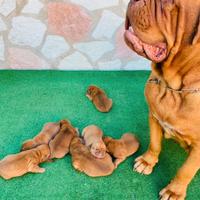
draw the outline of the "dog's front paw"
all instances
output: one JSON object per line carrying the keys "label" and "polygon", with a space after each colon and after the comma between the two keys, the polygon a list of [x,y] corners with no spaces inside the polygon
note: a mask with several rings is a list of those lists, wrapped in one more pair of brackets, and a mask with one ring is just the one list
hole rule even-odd
{"label": "dog's front paw", "polygon": [[142,174],[148,175],[152,173],[154,167],[158,161],[158,157],[153,155],[154,154],[151,154],[147,152],[145,154],[137,158],[136,158],[134,167],[134,171],[135,171]]}
{"label": "dog's front paw", "polygon": [[185,200],[186,194],[186,189],[188,188],[183,185],[176,183],[172,181],[169,185],[162,190],[161,191],[159,194],[160,196],[160,200]]}

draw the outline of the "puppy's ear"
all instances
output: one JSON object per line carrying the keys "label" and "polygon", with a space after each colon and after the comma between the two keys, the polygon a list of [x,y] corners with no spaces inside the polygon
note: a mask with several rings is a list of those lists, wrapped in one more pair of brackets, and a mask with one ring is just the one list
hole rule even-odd
{"label": "puppy's ear", "polygon": [[194,45],[200,42],[200,17],[199,17],[195,32],[194,37],[192,43],[192,45]]}
{"label": "puppy's ear", "polygon": [[109,150],[106,146],[106,152],[109,153],[111,152]]}

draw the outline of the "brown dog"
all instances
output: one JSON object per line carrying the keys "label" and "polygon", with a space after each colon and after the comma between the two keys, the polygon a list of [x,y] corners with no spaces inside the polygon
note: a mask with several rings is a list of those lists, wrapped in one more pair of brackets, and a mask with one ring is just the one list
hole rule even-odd
{"label": "brown dog", "polygon": [[101,159],[95,158],[90,152],[88,148],[83,144],[82,143],[82,139],[78,137],[74,137],[72,140],[70,147],[70,153],[72,156],[72,164],[75,169],[81,172],[83,172],[89,176],[94,177],[106,176],[111,175],[114,169],[114,164],[113,164],[111,156],[108,154],[107,153],[103,159]]}
{"label": "brown dog", "polygon": [[114,162],[115,168],[117,168],[119,164],[123,162],[126,158],[132,155],[137,151],[139,147],[139,143],[137,138],[133,134],[129,133],[125,133],[121,138],[122,139],[117,140],[110,137],[106,137],[103,139],[105,144],[106,144],[107,150],[107,152],[113,156],[115,158],[116,158]]}
{"label": "brown dog", "polygon": [[136,159],[135,170],[140,173],[147,174],[151,173],[158,160],[161,149],[161,142],[164,134],[166,138],[172,138],[179,142],[189,153],[188,157],[182,167],[178,170],[177,174],[167,187],[160,192],[161,200],[172,200],[176,199],[181,200],[185,199],[188,186],[192,179],[200,168],[200,112],[199,108],[200,102],[200,46],[200,0],[136,0],[131,0],[128,7],[127,13],[125,39],[129,47],[141,55],[153,61],[152,66],[152,73],[147,83],[145,93],[148,103],[150,112],[149,116],[150,126],[150,144],[148,150],[140,157]]}
{"label": "brown dog", "polygon": [[86,146],[89,147],[91,154],[97,158],[104,158],[106,154],[106,147],[103,141],[102,136],[103,138],[103,133],[101,129],[98,127],[94,125],[90,125],[83,129],[82,134],[84,141]]}
{"label": "brown dog", "polygon": [[37,136],[30,140],[25,141],[22,146],[21,151],[23,151],[31,149],[36,147],[42,144],[48,144],[51,139],[57,134],[60,129],[60,123],[55,123],[49,122],[51,123],[48,123],[44,125],[42,130],[41,131]]}
{"label": "brown dog", "polygon": [[109,112],[112,107],[112,100],[108,98],[105,92],[101,89],[96,86],[90,86],[87,91],[86,95],[89,99],[90,100],[91,100],[97,109],[98,110],[101,112]]}
{"label": "brown dog", "polygon": [[0,162],[0,176],[4,178],[5,179],[10,179],[12,178],[21,176],[29,172],[36,173],[44,173],[45,171],[45,169],[38,166],[39,164],[48,160],[50,155],[50,150],[48,145],[44,144],[45,145],[41,145],[33,149],[25,151],[20,153],[7,156],[3,159]]}
{"label": "brown dog", "polygon": [[72,126],[70,122],[66,120],[63,120],[60,122],[61,126],[60,130],[54,138],[50,141],[49,145],[51,153],[50,159],[57,158],[62,158],[69,152],[69,148],[71,141],[74,136],[77,136],[77,130]]}

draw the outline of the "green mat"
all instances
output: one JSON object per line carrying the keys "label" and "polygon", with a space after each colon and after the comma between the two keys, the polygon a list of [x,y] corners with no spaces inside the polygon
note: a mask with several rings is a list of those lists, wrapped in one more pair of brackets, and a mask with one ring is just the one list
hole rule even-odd
{"label": "green mat", "polygon": [[[0,159],[9,154],[16,153],[19,151],[21,143],[25,140],[31,138],[39,132],[45,122],[56,121],[65,118],[70,119],[75,127],[79,127],[81,131],[86,125],[95,124],[101,127],[106,135],[110,135],[116,138],[120,137],[124,133],[130,131],[135,133],[139,138],[141,142],[141,148],[136,154],[125,161],[111,176],[102,178],[91,178],[74,170],[71,165],[71,158],[69,155],[64,158],[51,163],[46,163],[42,165],[47,171],[43,174],[29,174],[22,177],[7,181],[0,178],[0,200],[20,200],[24,199],[33,200],[39,199],[58,200],[113,200],[154,200],[158,199],[158,193],[170,180],[184,161],[186,157],[185,151],[178,146],[173,140],[163,141],[163,149],[158,166],[150,176],[142,176],[132,171],[133,160],[139,155],[146,150],[149,141],[148,114],[148,110],[143,93],[145,83],[150,73],[144,71],[134,72],[66,72],[44,71],[0,71]],[[105,89],[114,102],[113,108],[109,114],[99,113],[85,96],[86,87],[91,84],[95,84]],[[197,200],[200,193],[200,176],[197,175],[190,186],[188,192],[188,200]]]}

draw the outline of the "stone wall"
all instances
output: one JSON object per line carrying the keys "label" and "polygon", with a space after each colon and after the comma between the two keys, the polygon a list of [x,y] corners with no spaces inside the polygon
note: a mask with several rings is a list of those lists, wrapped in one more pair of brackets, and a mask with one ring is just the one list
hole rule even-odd
{"label": "stone wall", "polygon": [[124,17],[128,0],[0,0],[0,69],[50,69],[73,70],[126,70],[149,69],[150,65],[148,61],[139,57],[127,48],[123,40],[124,24]]}

